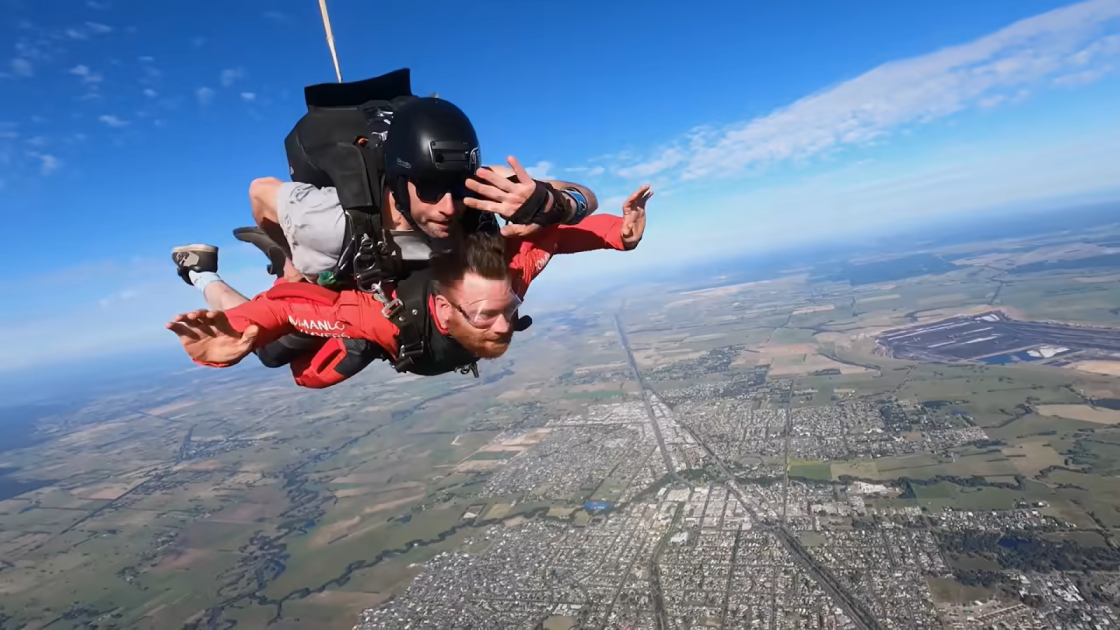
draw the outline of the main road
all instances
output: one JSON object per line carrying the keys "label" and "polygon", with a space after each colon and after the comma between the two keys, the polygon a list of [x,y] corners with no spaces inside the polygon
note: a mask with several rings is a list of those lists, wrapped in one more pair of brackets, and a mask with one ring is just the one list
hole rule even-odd
{"label": "main road", "polygon": [[[785,526],[785,504],[782,509],[782,524],[777,527],[766,527],[758,528],[771,531],[778,537],[794,559],[833,600],[841,607],[861,630],[884,630],[865,605],[854,596],[829,570],[814,559],[804,547],[795,533]],[[620,318],[617,313],[614,317],[617,332],[636,380],[642,389],[643,400],[668,469],[678,480],[649,401],[653,390],[647,386],[637,366]],[[728,486],[731,492],[757,523],[757,515],[750,507],[742,490],[728,466],[701,437],[683,422],[678,422],[679,426],[689,434],[704,450],[712,461],[718,466],[729,481]],[[660,628],[665,621],[663,607],[657,614]],[[789,412],[787,407],[787,451],[788,455]],[[658,592],[656,600],[661,600]],[[783,489],[783,501],[786,494]]]}

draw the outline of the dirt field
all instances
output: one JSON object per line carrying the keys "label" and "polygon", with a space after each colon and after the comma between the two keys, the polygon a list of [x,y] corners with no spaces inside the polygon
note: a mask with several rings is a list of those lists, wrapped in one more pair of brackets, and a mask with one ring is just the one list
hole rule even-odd
{"label": "dirt field", "polygon": [[1015,446],[1003,447],[1001,451],[1025,477],[1033,477],[1046,468],[1052,466],[1060,466],[1064,464],[1064,457],[1044,441],[1023,442]]}
{"label": "dirt field", "polygon": [[1112,376],[1120,376],[1120,361],[1084,361],[1071,364],[1067,367],[1087,372]]}
{"label": "dirt field", "polygon": [[1120,424],[1120,410],[1111,410],[1087,405],[1065,404],[1057,405],[1042,405],[1037,408],[1037,412],[1042,415],[1055,416],[1101,424]]}
{"label": "dirt field", "polygon": [[881,301],[885,301],[900,298],[902,294],[889,294],[885,295],[882,295],[866,297],[857,299],[855,303],[867,303]]}
{"label": "dirt field", "polygon": [[817,312],[831,311],[835,309],[835,304],[830,304],[826,305],[812,306],[797,308],[791,314],[796,315],[807,314]]}

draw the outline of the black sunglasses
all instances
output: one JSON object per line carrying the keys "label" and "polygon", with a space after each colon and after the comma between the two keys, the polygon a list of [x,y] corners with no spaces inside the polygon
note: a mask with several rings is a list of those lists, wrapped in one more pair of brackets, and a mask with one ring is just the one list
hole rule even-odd
{"label": "black sunglasses", "polygon": [[444,178],[411,180],[415,187],[417,198],[426,203],[438,203],[446,194],[451,194],[453,198],[460,199],[473,196],[473,192],[468,189],[465,185],[466,178],[458,179],[452,179]]}

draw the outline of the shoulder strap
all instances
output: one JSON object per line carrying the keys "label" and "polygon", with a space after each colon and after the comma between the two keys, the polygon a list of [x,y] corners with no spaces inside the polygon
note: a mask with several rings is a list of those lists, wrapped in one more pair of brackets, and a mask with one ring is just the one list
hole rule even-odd
{"label": "shoulder strap", "polygon": [[394,363],[394,368],[399,372],[403,372],[414,366],[424,355],[427,348],[426,325],[431,316],[429,309],[429,285],[431,278],[431,268],[424,268],[411,273],[397,284],[396,298],[386,306],[383,312],[399,330],[397,359]]}

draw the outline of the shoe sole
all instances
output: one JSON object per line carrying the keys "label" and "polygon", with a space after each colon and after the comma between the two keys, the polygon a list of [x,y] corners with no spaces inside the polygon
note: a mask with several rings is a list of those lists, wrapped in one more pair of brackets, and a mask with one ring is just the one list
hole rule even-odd
{"label": "shoe sole", "polygon": [[187,252],[207,252],[214,253],[218,252],[218,248],[214,246],[199,244],[195,244],[193,245],[181,246],[172,248],[172,253]]}
{"label": "shoe sole", "polygon": [[286,255],[281,247],[259,227],[242,227],[233,230],[233,235],[240,241],[253,245],[265,254],[269,261],[266,271],[271,275],[282,278],[286,259]]}

